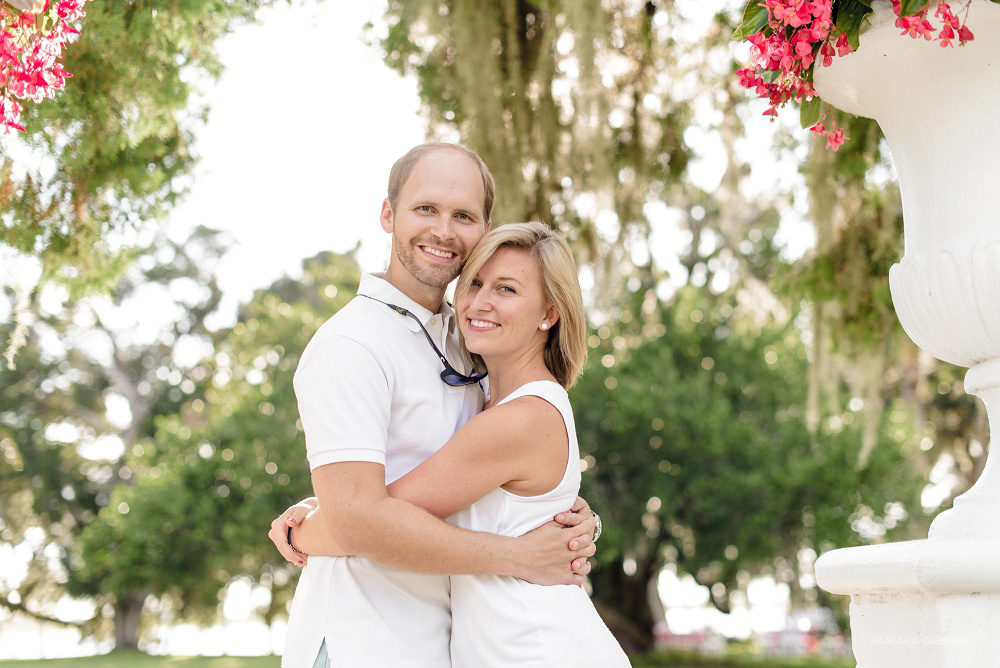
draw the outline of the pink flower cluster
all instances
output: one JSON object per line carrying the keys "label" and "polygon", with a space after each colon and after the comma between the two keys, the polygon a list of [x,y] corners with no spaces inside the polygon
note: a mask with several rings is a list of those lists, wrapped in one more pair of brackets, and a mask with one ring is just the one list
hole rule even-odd
{"label": "pink flower cluster", "polygon": [[[851,51],[847,37],[835,29],[832,19],[832,0],[765,0],[761,4],[768,12],[769,36],[763,32],[746,37],[752,45],[753,60],[750,67],[737,71],[738,80],[743,87],[754,90],[757,95],[768,100],[770,105],[763,115],[776,117],[778,108],[793,100],[800,102],[815,97],[811,75],[817,59],[822,59],[824,66],[828,66],[835,55],[843,55]],[[827,147],[837,150],[847,138],[831,116],[829,129],[822,123],[826,116],[810,129],[816,135],[827,137]],[[838,36],[835,43],[830,42],[834,34]]]}
{"label": "pink flower cluster", "polygon": [[[936,37],[942,48],[954,47],[953,41],[957,35],[960,45],[973,40],[974,36],[970,29],[954,15],[948,2],[938,2],[933,16],[942,20],[942,26],[938,32]],[[915,15],[897,18],[895,26],[902,29],[902,35],[908,35],[916,40],[922,38],[929,41],[935,39],[935,27],[928,19],[930,8],[932,3],[930,3]],[[893,8],[898,17],[901,10],[900,0],[892,0]],[[971,0],[965,4],[965,13],[966,19]]]}
{"label": "pink flower cluster", "polygon": [[[745,37],[752,45],[750,66],[736,72],[740,84],[771,103],[763,115],[775,118],[778,110],[790,101],[802,102],[812,100],[816,95],[812,82],[814,68],[820,60],[824,66],[830,66],[834,56],[842,56],[853,51],[847,36],[835,27],[832,20],[835,0],[763,0],[758,6],[767,10],[767,27],[762,31]],[[943,47],[951,46],[956,34],[961,44],[974,38],[970,30],[954,16],[948,2],[938,2],[935,13],[944,23],[937,36]],[[810,129],[815,135],[826,138],[826,147],[836,151],[848,138],[829,111],[822,115]],[[927,18],[932,2],[916,15],[897,18],[896,25],[913,38],[933,39],[934,27]],[[899,15],[901,11],[900,0],[892,0],[895,13]]]}
{"label": "pink flower cluster", "polygon": [[67,78],[71,76],[58,61],[67,42],[80,33],[72,27],[72,22],[82,19],[85,14],[83,7],[88,0],[47,0],[38,16],[49,19],[51,25],[43,30],[44,21],[36,20],[36,14],[15,12],[4,4],[0,4],[0,125],[6,134],[12,129],[25,131],[19,123],[23,105],[17,100],[30,100],[37,103],[63,89]]}

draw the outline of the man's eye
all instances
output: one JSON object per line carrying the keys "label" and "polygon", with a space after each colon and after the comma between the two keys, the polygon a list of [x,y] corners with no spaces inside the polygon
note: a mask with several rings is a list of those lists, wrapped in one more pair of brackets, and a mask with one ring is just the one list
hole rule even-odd
{"label": "man's eye", "polygon": [[419,207],[418,206],[418,210],[424,212],[430,212],[432,208],[428,205],[423,205]]}

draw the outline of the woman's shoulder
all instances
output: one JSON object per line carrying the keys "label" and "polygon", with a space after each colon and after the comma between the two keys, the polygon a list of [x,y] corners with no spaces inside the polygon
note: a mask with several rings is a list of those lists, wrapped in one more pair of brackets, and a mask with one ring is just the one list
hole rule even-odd
{"label": "woman's shoulder", "polygon": [[[474,417],[469,423],[482,428],[499,431],[498,436],[514,439],[536,435],[547,427],[563,424],[564,420],[560,392],[565,396],[565,390],[556,383],[547,381],[537,381],[525,385],[506,397],[499,403],[486,409]],[[529,388],[530,384],[538,387]]]}

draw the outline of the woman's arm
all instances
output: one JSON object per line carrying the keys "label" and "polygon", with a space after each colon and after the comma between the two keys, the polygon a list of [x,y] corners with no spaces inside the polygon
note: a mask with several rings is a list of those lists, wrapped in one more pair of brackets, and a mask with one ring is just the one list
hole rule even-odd
{"label": "woman's arm", "polygon": [[564,422],[559,410],[540,397],[525,396],[482,412],[467,423],[439,450],[411,472],[388,486],[389,495],[421,507],[440,518],[448,517],[467,507],[497,487],[505,486],[513,492],[527,495],[542,494],[558,485],[567,469],[568,439]]}
{"label": "woman's arm", "polygon": [[[388,495],[421,507],[440,518],[445,518],[465,508],[495,488],[509,484],[517,493],[540,494],[556,487],[565,471],[568,443],[564,422],[558,409],[539,397],[527,396],[489,409],[472,418],[437,452],[414,470],[388,486]],[[314,511],[292,531],[292,542],[296,549],[309,555],[347,556],[351,553],[337,542],[327,529],[327,521],[321,508]]]}

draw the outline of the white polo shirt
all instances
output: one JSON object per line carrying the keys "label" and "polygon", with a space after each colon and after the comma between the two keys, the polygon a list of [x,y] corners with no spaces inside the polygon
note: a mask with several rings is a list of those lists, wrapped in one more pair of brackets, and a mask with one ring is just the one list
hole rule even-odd
{"label": "white polo shirt", "polygon": [[[451,388],[440,379],[441,364],[415,321],[380,303],[358,295],[319,329],[302,355],[293,380],[311,469],[336,462],[361,461],[385,464],[387,484],[406,474],[441,447],[464,423],[480,411],[484,400],[479,385]],[[324,637],[333,666],[367,668],[379,666],[437,668],[450,667],[450,588],[448,576],[430,576],[395,570],[361,557],[310,557],[301,575],[292,604],[282,663],[284,668],[311,668]],[[436,315],[412,300],[376,274],[364,274],[358,292],[402,307],[417,315],[454,368],[469,373],[470,366],[461,353],[454,313],[445,302]]]}

